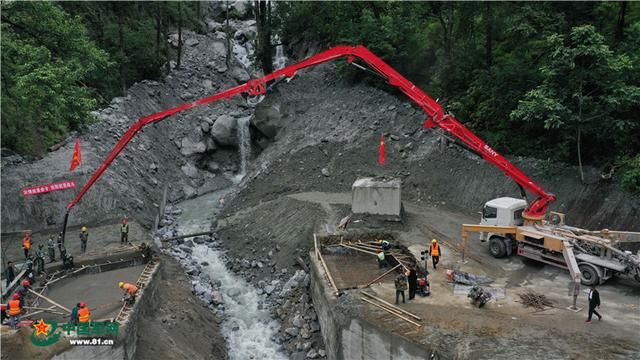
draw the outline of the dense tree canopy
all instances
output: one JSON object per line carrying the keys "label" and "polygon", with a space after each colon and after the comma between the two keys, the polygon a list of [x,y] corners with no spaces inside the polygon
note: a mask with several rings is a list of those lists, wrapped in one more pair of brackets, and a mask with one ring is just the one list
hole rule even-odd
{"label": "dense tree canopy", "polygon": [[442,103],[446,109],[502,152],[562,161],[579,165],[585,163],[607,168],[614,167],[629,188],[640,192],[640,154],[640,8],[640,4],[630,2],[323,2],[278,3],[282,37],[290,46],[310,40],[328,46],[345,43],[365,45]]}
{"label": "dense tree canopy", "polygon": [[72,131],[91,121],[90,112],[113,97],[125,94],[128,86],[139,80],[158,78],[171,56],[179,63],[179,54],[172,54],[166,41],[169,29],[196,28],[199,23],[196,19],[198,6],[197,2],[66,2],[2,2],[2,146],[28,156],[42,155],[49,146],[63,139]]}
{"label": "dense tree canopy", "polygon": [[[364,44],[443,104],[445,108],[501,152],[615,169],[616,177],[631,189],[640,192],[640,22],[640,3],[632,2],[275,2],[268,6],[256,1],[259,11],[255,11],[261,29],[260,52],[264,53],[274,39],[265,29],[271,32],[292,49],[309,42],[330,46],[338,44]],[[181,50],[171,51],[166,40],[170,30],[182,34],[183,28],[201,29],[201,2],[14,2],[2,2],[2,146],[30,156],[39,156],[50,146],[91,120],[89,112],[115,96],[123,95],[131,84],[142,79],[159,78],[172,58],[179,67]],[[373,85],[384,86],[375,78],[370,78]],[[362,80],[365,76],[353,75],[352,80]]]}

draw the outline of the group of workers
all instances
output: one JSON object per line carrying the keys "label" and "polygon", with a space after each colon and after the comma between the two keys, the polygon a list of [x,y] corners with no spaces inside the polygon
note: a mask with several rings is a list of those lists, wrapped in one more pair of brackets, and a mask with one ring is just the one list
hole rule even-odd
{"label": "group of workers", "polygon": [[[36,274],[44,273],[45,261],[44,244],[38,244],[38,248],[35,252],[35,256],[32,256],[31,251],[33,247],[32,235],[31,231],[25,231],[23,235],[22,246],[27,265],[30,261],[35,267]],[[57,234],[57,240],[54,240],[54,234],[50,235],[47,241],[47,253],[50,263],[56,262],[56,245],[61,259],[63,263],[63,268],[68,269],[73,268],[73,257],[67,251],[65,247],[63,232]],[[87,227],[84,226],[80,228],[79,236],[82,254],[86,252],[89,235]],[[129,244],[128,238],[129,228],[128,219],[125,217],[120,228],[121,240],[121,244]],[[15,277],[15,270],[12,266],[12,262],[9,260],[5,275],[7,282],[7,286],[12,282]]]}
{"label": "group of workers", "polygon": [[[402,272],[395,278],[394,282],[396,290],[396,304],[400,303],[398,298],[402,297],[402,302],[405,303],[405,291],[409,290],[409,300],[413,300],[417,292],[422,296],[426,296],[430,295],[430,285],[427,276],[428,272],[425,266],[426,275],[422,278],[419,278],[415,267],[411,266],[407,267],[403,266],[407,270]],[[380,248],[377,256],[379,268],[389,267],[387,255],[392,246],[389,241],[382,239],[377,241]],[[428,255],[432,257],[433,267],[435,270],[442,252],[436,239],[433,239],[428,251]]]}
{"label": "group of workers", "polygon": [[[44,273],[45,261],[44,244],[39,244],[34,258],[31,252],[33,245],[32,235],[31,231],[25,231],[22,240],[22,248],[26,259],[25,264],[27,271],[25,275],[26,279],[17,287],[9,302],[1,305],[2,322],[9,317],[11,327],[16,328],[20,318],[25,309],[25,298],[31,285],[35,282],[35,274]],[[56,262],[56,245],[63,263],[63,269],[74,269],[73,258],[66,250],[63,235],[61,231],[55,241],[53,235],[49,236],[47,244],[49,263]],[[73,309],[71,315],[71,323],[76,324],[91,321],[91,310],[85,302],[79,302]],[[117,286],[124,290],[123,302],[133,304],[139,288],[134,284],[126,282],[119,282]],[[16,279],[16,271],[12,261],[8,261],[5,271],[6,284],[7,288]],[[120,238],[122,246],[129,243],[128,235],[129,231],[128,220],[125,216],[120,227]],[[87,227],[83,226],[80,230],[79,236],[82,253],[86,252],[89,235]],[[144,263],[148,262],[152,255],[152,251],[150,247],[143,243],[141,247]],[[35,263],[35,272],[33,268]]]}
{"label": "group of workers", "polygon": [[[387,259],[387,252],[391,249],[391,244],[386,240],[378,240],[378,243],[381,248],[377,255],[378,262],[379,268],[383,268],[389,266]],[[441,249],[436,239],[433,239],[428,251],[428,255],[432,258],[433,269],[437,269],[437,264],[439,263],[439,259],[442,253]]]}
{"label": "group of workers", "polygon": [[[4,322],[5,318],[9,318],[11,328],[16,329],[24,312],[26,304],[25,299],[30,288],[31,284],[28,280],[24,280],[20,286],[16,290],[8,304],[1,304],[0,309],[2,316],[2,322]],[[70,316],[70,323],[74,325],[78,325],[78,323],[87,323],[91,321],[91,310],[85,302],[79,302],[72,310]],[[124,290],[124,295],[122,301],[130,304],[134,304],[139,287],[134,284],[125,282],[119,282],[118,287]]]}

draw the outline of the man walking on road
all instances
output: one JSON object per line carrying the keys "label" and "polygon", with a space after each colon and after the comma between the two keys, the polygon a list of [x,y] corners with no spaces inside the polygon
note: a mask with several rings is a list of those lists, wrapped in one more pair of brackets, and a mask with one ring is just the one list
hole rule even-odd
{"label": "man walking on road", "polygon": [[441,256],[441,249],[436,239],[432,239],[432,244],[431,244],[429,253],[432,258],[433,268],[436,269],[436,265],[437,265],[439,261],[439,257]]}
{"label": "man walking on road", "polygon": [[81,252],[84,253],[86,252],[86,248],[88,239],[88,235],[87,228],[83,226],[79,235],[79,237],[81,241]]}
{"label": "man walking on road", "polygon": [[125,217],[122,222],[121,229],[121,244],[127,244],[128,242],[128,236],[129,228],[128,219]]}
{"label": "man walking on road", "polygon": [[588,315],[588,319],[584,322],[589,323],[593,322],[592,321],[592,315],[594,314],[598,316],[598,320],[602,320],[602,316],[596,311],[596,307],[599,308],[600,306],[600,301],[599,292],[596,290],[595,285],[592,285],[588,296],[589,304]]}

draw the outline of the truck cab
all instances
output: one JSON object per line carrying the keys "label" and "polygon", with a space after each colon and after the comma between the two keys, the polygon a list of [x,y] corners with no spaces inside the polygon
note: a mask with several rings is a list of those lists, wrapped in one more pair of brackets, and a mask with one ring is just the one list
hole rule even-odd
{"label": "truck cab", "polygon": [[[527,202],[522,199],[507,197],[501,197],[486,202],[483,208],[480,225],[514,226],[519,226],[523,225],[524,220],[522,215],[523,211],[527,206]],[[490,239],[493,234],[494,233],[480,232],[480,241],[486,241]]]}

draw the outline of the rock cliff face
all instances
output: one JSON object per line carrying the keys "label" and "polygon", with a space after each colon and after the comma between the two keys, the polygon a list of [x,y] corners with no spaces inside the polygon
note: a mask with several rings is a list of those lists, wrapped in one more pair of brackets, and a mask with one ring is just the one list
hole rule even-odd
{"label": "rock cliff face", "polygon": [[[183,64],[180,70],[174,69],[175,63],[171,61],[172,71],[161,81],[143,81],[132,86],[125,97],[115,98],[107,107],[94,112],[96,120],[86,131],[70,136],[62,147],[33,162],[21,162],[14,156],[2,159],[2,232],[13,232],[25,229],[40,230],[48,227],[46,220],[49,216],[60,225],[67,205],[79,192],[126,130],[141,117],[230,88],[246,81],[253,69],[244,65],[245,58],[232,55],[228,62],[226,35],[214,20],[208,20],[210,32],[204,35],[187,32],[183,34]],[[227,178],[238,170],[236,119],[252,115],[253,110],[240,95],[228,101],[222,101],[182,112],[147,127],[134,138],[69,215],[70,225],[98,223],[126,215],[134,217],[147,225],[152,225],[160,203],[164,187],[168,186],[168,199],[172,201],[194,196],[229,185]],[[244,34],[255,33],[255,20],[234,20],[235,37],[230,41],[234,51],[246,56],[251,54],[252,46]],[[20,188],[54,182],[74,179],[79,186],[75,189],[23,198],[20,194]],[[68,173],[75,137],[81,140],[82,165],[73,172]],[[170,35],[168,40],[176,47],[178,37]],[[246,14],[250,9],[241,8],[242,13]]]}

